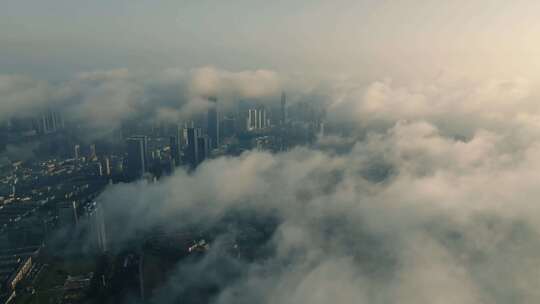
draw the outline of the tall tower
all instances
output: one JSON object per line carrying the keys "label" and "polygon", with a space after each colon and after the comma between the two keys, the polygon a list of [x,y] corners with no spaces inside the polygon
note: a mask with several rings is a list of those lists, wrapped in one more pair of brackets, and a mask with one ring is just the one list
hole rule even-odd
{"label": "tall tower", "polygon": [[208,121],[207,129],[208,135],[210,139],[210,148],[218,148],[220,144],[220,136],[219,121],[219,117],[217,107],[217,98],[213,97],[209,97],[210,104],[210,108],[208,109],[208,113],[207,117]]}
{"label": "tall tower", "polygon": [[89,230],[94,241],[94,245],[97,250],[101,252],[106,252],[108,248],[108,243],[106,233],[106,229],[105,216],[104,212],[103,207],[100,203],[94,201],[90,205],[86,207],[86,214],[89,226]]}
{"label": "tall tower", "polygon": [[78,144],[74,146],[74,158],[77,162],[79,160],[80,156],[80,144],[79,146]]}
{"label": "tall tower", "polygon": [[97,206],[95,212],[96,212],[95,221],[97,236],[97,243],[98,247],[101,251],[102,252],[106,252],[108,248],[107,245],[106,228],[105,224],[104,211],[102,206],[98,205]]}
{"label": "tall tower", "polygon": [[266,108],[263,106],[262,106],[257,109],[258,114],[257,127],[259,129],[264,129],[268,127],[267,123],[268,124],[266,112]]}
{"label": "tall tower", "polygon": [[257,128],[257,121],[258,121],[257,117],[258,113],[256,109],[250,109],[248,110],[247,125],[247,130],[250,131],[251,131]]}
{"label": "tall tower", "polygon": [[285,92],[282,92],[281,99],[281,117],[280,121],[282,125],[286,124],[287,117],[286,108],[286,96]]}
{"label": "tall tower", "polygon": [[40,134],[48,134],[56,132],[64,127],[64,121],[60,114],[52,110],[48,110],[40,116],[37,122],[38,127],[37,130]]}
{"label": "tall tower", "polygon": [[177,136],[171,136],[170,139],[170,146],[171,156],[174,161],[174,165],[176,166],[180,165],[180,150],[181,144],[179,135],[181,134],[178,132]]}
{"label": "tall tower", "polygon": [[187,159],[189,164],[192,169],[196,167],[200,163],[199,154],[200,156],[199,149],[199,143],[198,139],[202,136],[202,130],[199,128],[187,128]]}
{"label": "tall tower", "polygon": [[144,173],[148,171],[148,141],[146,136],[133,136],[127,139],[127,147],[128,173],[131,178],[140,178]]}
{"label": "tall tower", "polygon": [[76,226],[78,222],[77,203],[76,201],[72,201],[70,202],[66,202],[60,203],[57,205],[58,217],[59,222],[64,226],[70,227],[71,228],[72,226]]}
{"label": "tall tower", "polygon": [[96,152],[96,148],[95,144],[91,144],[90,147],[89,156],[89,160],[95,160],[97,156]]}
{"label": "tall tower", "polygon": [[106,176],[111,176],[111,168],[110,159],[109,157],[105,157],[103,160],[103,163],[105,168],[105,172]]}
{"label": "tall tower", "polygon": [[209,157],[210,145],[210,143],[211,139],[207,136],[201,136],[197,138],[197,146],[198,160],[197,158],[198,163],[202,163],[203,161]]}

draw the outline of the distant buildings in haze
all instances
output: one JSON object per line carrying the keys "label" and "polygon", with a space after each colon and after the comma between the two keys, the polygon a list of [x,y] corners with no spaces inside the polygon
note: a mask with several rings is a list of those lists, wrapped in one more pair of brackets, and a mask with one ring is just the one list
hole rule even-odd
{"label": "distant buildings in haze", "polygon": [[207,131],[209,139],[210,139],[209,146],[212,149],[220,147],[220,125],[217,101],[216,97],[209,98],[210,106],[208,110],[207,119]]}
{"label": "distant buildings in haze", "polygon": [[145,136],[132,136],[127,139],[127,172],[129,177],[133,179],[140,178],[148,169],[148,138]]}
{"label": "distant buildings in haze", "polygon": [[248,110],[248,115],[246,123],[247,123],[247,131],[263,130],[269,127],[270,125],[270,121],[265,107],[261,106],[259,106],[259,107],[251,109]]}

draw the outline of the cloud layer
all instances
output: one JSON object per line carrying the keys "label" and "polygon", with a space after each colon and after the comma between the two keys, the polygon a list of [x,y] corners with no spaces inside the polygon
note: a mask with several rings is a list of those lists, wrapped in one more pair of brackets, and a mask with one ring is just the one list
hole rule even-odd
{"label": "cloud layer", "polygon": [[[540,194],[536,182],[540,176],[540,147],[537,142],[510,152],[506,148],[507,137],[487,131],[479,131],[466,140],[444,136],[436,125],[420,121],[400,122],[383,132],[371,132],[348,152],[338,154],[302,148],[275,155],[258,152],[246,153],[237,158],[219,158],[205,163],[191,176],[182,171],[158,184],[131,184],[111,187],[100,198],[123,229],[120,238],[155,225],[183,226],[195,222],[211,226],[231,210],[243,210],[263,214],[277,214],[278,224],[267,245],[273,249],[268,257],[257,262],[222,260],[223,270],[214,263],[217,257],[211,253],[201,261],[189,265],[204,277],[206,273],[215,273],[211,278],[218,281],[222,288],[212,301],[216,303],[352,303],[531,303],[540,300],[540,295],[536,290],[539,274],[535,266],[539,261],[539,211],[533,199]],[[190,283],[180,280],[155,295],[156,304],[171,301]],[[225,276],[227,266],[237,270],[233,280]],[[187,265],[178,265],[178,276],[186,270]]]}
{"label": "cloud layer", "polygon": [[[237,157],[224,157],[205,162],[193,174],[182,171],[156,184],[130,184],[111,186],[100,198],[112,219],[110,240],[120,243],[152,227],[163,226],[175,229],[201,223],[210,228],[232,212],[247,212],[255,216],[276,218],[277,223],[263,247],[269,251],[262,260],[234,259],[219,255],[220,241],[204,259],[178,265],[169,283],[153,295],[154,303],[173,302],[204,280],[220,286],[212,301],[216,303],[352,303],[534,303],[540,301],[538,264],[540,215],[534,200],[540,193],[537,186],[540,175],[540,113],[537,103],[537,87],[534,82],[522,79],[472,81],[441,76],[429,81],[401,83],[385,80],[361,84],[347,79],[306,84],[301,81],[287,82],[293,100],[325,105],[329,125],[349,127],[349,136],[332,135],[320,138],[316,148],[299,148],[275,155],[252,151]],[[21,77],[6,76],[1,79],[2,118],[40,107],[58,106],[70,116],[92,127],[113,126],[122,120],[146,113],[159,119],[175,119],[204,110],[206,96],[217,95],[225,104],[243,98],[264,99],[278,95],[287,77],[263,70],[232,72],[209,68],[189,71],[171,69],[150,77],[121,70],[87,73],[60,84],[52,84]],[[201,281],[183,281],[187,270],[201,273]],[[223,232],[222,238],[235,237],[236,232]]]}
{"label": "cloud layer", "polygon": [[280,80],[275,72],[264,70],[232,72],[209,67],[205,67],[188,71],[175,69],[164,70],[156,73],[145,73],[131,72],[126,69],[107,70],[82,73],[70,80],[55,84],[17,75],[0,75],[0,122],[15,116],[30,116],[49,109],[54,109],[63,113],[66,119],[77,124],[80,124],[94,132],[116,128],[125,120],[139,118],[174,121],[185,119],[206,109],[208,96],[219,96],[221,104],[225,107],[245,98],[265,98],[279,96]]}

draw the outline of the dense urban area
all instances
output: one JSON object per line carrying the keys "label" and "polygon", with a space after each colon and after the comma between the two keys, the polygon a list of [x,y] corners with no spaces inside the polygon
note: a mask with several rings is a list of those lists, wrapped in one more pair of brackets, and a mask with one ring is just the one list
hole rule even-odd
{"label": "dense urban area", "polygon": [[300,0],[116,0],[98,1],[48,0],[0,0],[0,304],[540,304],[540,190],[540,0],[465,0],[440,1]]}
{"label": "dense urban area", "polygon": [[[181,260],[200,258],[213,244],[213,240],[225,230],[236,229],[235,238],[221,242],[222,254],[233,258],[252,259],[264,254],[264,240],[270,236],[275,225],[271,214],[262,219],[240,214],[230,215],[211,227],[195,224],[177,229],[157,225],[120,244],[108,239],[108,222],[116,220],[108,217],[99,199],[100,193],[110,185],[121,183],[156,183],[178,170],[193,171],[207,159],[239,154],[252,149],[276,152],[285,151],[296,145],[311,145],[324,131],[324,110],[302,102],[289,106],[284,92],[271,106],[241,100],[235,108],[223,110],[217,97],[210,97],[208,112],[183,122],[171,123],[140,121],[126,121],[120,130],[113,130],[106,138],[93,141],[80,135],[78,127],[53,110],[25,117],[13,117],[1,126],[2,151],[7,149],[8,156],[0,161],[0,273],[2,296],[1,303],[117,303],[144,299],[166,281],[171,268]],[[188,291],[186,298],[204,300],[217,291],[218,286],[208,282]],[[19,147],[22,151],[9,151],[10,147]]]}

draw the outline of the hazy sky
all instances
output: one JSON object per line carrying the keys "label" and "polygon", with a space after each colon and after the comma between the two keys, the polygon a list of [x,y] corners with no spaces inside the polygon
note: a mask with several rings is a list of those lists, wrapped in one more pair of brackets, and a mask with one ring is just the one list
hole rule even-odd
{"label": "hazy sky", "polygon": [[[218,265],[228,270],[231,263],[243,275],[237,280],[221,276],[211,253],[193,268],[174,267],[172,278],[152,303],[170,303],[159,299],[193,287],[188,279],[226,283],[213,304],[266,303],[475,304],[540,303],[540,207],[538,203],[540,172],[540,57],[540,0],[373,0],[237,0],[159,0],[85,1],[63,0],[0,0],[0,124],[12,116],[32,114],[53,107],[89,131],[86,140],[107,135],[125,120],[147,119],[178,122],[206,109],[206,96],[218,96],[221,104],[232,106],[237,100],[278,101],[284,89],[291,105],[302,100],[325,106],[328,125],[345,125],[351,134],[345,137],[331,133],[318,139],[314,149],[305,147],[277,154],[252,151],[237,157],[216,158],[204,163],[191,175],[181,169],[158,183],[119,184],[109,187],[99,198],[118,227],[106,238],[121,241],[155,225],[169,224],[176,229],[192,220],[212,224],[229,211],[272,211],[281,221],[269,244],[272,254],[260,264],[234,260]],[[8,147],[6,154],[17,154],[22,147]],[[332,81],[318,81],[317,76],[330,77]]]}
{"label": "hazy sky", "polygon": [[0,71],[4,73],[26,73],[54,78],[88,70],[128,67],[132,69],[148,69],[174,66],[186,68],[211,65],[233,70],[261,68],[297,73],[334,74],[360,74],[378,77],[405,75],[424,72],[431,76],[441,70],[474,75],[491,75],[534,76],[540,65],[540,45],[537,39],[540,35],[540,2],[532,0],[506,1],[502,0],[450,1],[408,0],[395,1],[339,0],[327,1],[305,0],[277,0],[273,1],[253,0],[218,1],[198,0],[117,0],[113,1],[31,0],[0,0]]}

